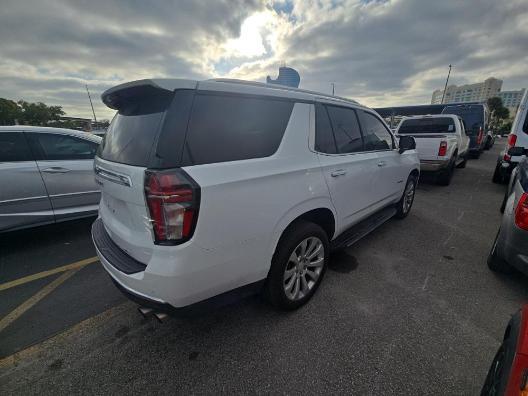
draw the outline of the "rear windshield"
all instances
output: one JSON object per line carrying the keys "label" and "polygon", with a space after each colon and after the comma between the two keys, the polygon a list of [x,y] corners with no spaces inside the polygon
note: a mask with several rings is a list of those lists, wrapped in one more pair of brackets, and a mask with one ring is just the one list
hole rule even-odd
{"label": "rear windshield", "polygon": [[437,118],[423,118],[411,119],[403,120],[399,128],[398,133],[401,134],[412,134],[429,133],[433,134],[446,133],[455,133],[455,124],[453,119],[449,117],[439,117]]}
{"label": "rear windshield", "polygon": [[99,158],[130,165],[164,168],[205,164],[266,157],[275,153],[279,146],[290,118],[294,102],[261,97],[246,97],[214,93],[199,93],[195,95],[193,90],[178,90],[169,96],[161,95],[157,91],[157,96],[149,97],[142,95],[128,103],[128,97],[125,108],[119,110],[111,124],[98,153]]}
{"label": "rear windshield", "polygon": [[466,127],[466,133],[469,135],[478,135],[480,128],[485,129],[485,122],[484,111],[483,106],[446,106],[442,112],[444,114],[454,114],[460,116],[464,120]]}
{"label": "rear windshield", "polygon": [[130,99],[117,113],[111,123],[107,131],[99,148],[97,155],[101,158],[111,161],[130,165],[145,166],[148,164],[150,153],[155,142],[165,112],[172,98],[172,93],[166,94],[158,94],[154,95],[148,95]]}

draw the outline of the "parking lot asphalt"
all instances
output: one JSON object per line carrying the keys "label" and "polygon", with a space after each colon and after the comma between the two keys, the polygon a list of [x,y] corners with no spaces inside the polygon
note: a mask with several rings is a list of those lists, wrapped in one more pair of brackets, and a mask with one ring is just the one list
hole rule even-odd
{"label": "parking lot asphalt", "polygon": [[[275,311],[258,297],[251,297],[203,316],[190,318],[170,318],[161,324],[152,319],[143,319],[132,304],[119,296],[97,262],[86,265],[0,332],[0,346],[9,356],[0,360],[0,394],[139,393],[284,393],[411,394],[478,394],[509,318],[528,298],[528,279],[519,274],[500,276],[488,271],[486,258],[500,221],[499,208],[505,188],[491,183],[491,176],[502,141],[478,160],[471,160],[465,169],[457,170],[450,187],[437,186],[426,176],[421,181],[411,213],[405,220],[392,220],[347,250],[332,257],[330,269],[314,298],[302,309],[289,313]],[[94,256],[89,235],[89,221],[31,230],[7,237],[9,244],[4,241],[1,262],[2,283]],[[4,316],[37,291],[59,277],[61,273],[0,291],[0,315]],[[27,336],[32,342],[20,342],[20,334],[33,333],[54,322],[61,324],[39,337]],[[9,354],[14,345],[34,345],[15,354]],[[60,331],[57,335],[41,342],[36,342]],[[4,293],[13,293],[13,300]]]}

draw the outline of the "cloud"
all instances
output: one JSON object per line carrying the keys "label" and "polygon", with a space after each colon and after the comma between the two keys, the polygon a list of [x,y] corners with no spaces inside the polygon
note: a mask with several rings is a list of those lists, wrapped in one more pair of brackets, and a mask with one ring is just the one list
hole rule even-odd
{"label": "cloud", "polygon": [[[302,87],[330,93],[330,82],[336,83],[336,94],[354,98],[370,106],[421,103],[428,103],[433,90],[443,87],[448,65],[453,64],[452,83],[459,84],[480,81],[493,75],[504,80],[503,90],[528,86],[528,11],[523,0],[500,2],[488,0],[458,2],[452,1],[399,0],[391,1],[284,0],[278,1],[160,1],[154,2],[116,1],[69,2],[60,0],[33,2],[4,0],[0,17],[0,96],[62,105],[70,116],[91,116],[84,86],[87,82],[96,99],[104,89],[121,82],[150,77],[172,77],[201,79],[223,76],[263,81],[267,75],[276,76],[281,61],[300,70]],[[95,103],[99,117],[110,117],[112,113],[97,99]]]}

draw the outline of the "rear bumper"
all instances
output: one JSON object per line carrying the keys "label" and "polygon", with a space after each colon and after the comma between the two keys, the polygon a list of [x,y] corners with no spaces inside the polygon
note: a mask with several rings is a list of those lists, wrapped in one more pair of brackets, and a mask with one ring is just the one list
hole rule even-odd
{"label": "rear bumper", "polygon": [[450,162],[448,157],[447,159],[443,160],[420,160],[420,170],[426,172],[434,172],[446,169],[449,165]]}
{"label": "rear bumper", "polygon": [[222,297],[226,292],[238,294],[240,288],[242,294],[247,293],[247,289],[263,280],[254,274],[250,277],[235,266],[233,262],[221,260],[223,252],[218,249],[208,251],[189,242],[175,246],[160,246],[155,249],[148,263],[139,263],[122,250],[111,240],[105,242],[105,229],[101,219],[97,219],[92,228],[92,237],[100,262],[121,291],[131,299],[143,305],[154,307],[158,310],[176,312],[177,309],[186,307],[209,300],[213,297]]}

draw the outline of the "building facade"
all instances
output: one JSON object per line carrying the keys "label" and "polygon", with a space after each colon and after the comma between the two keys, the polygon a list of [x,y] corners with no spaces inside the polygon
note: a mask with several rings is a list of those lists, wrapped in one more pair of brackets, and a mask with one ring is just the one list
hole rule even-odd
{"label": "building facade", "polygon": [[[451,85],[447,87],[443,103],[453,103],[476,102],[485,102],[488,98],[498,96],[502,86],[503,81],[502,80],[491,77],[480,83],[461,85],[462,86]],[[432,95],[431,104],[442,104],[443,90],[435,90]]]}
{"label": "building facade", "polygon": [[508,108],[511,116],[515,114],[520,104],[522,98],[526,90],[525,88],[520,90],[504,91],[500,92],[497,96],[501,98],[504,106]]}

